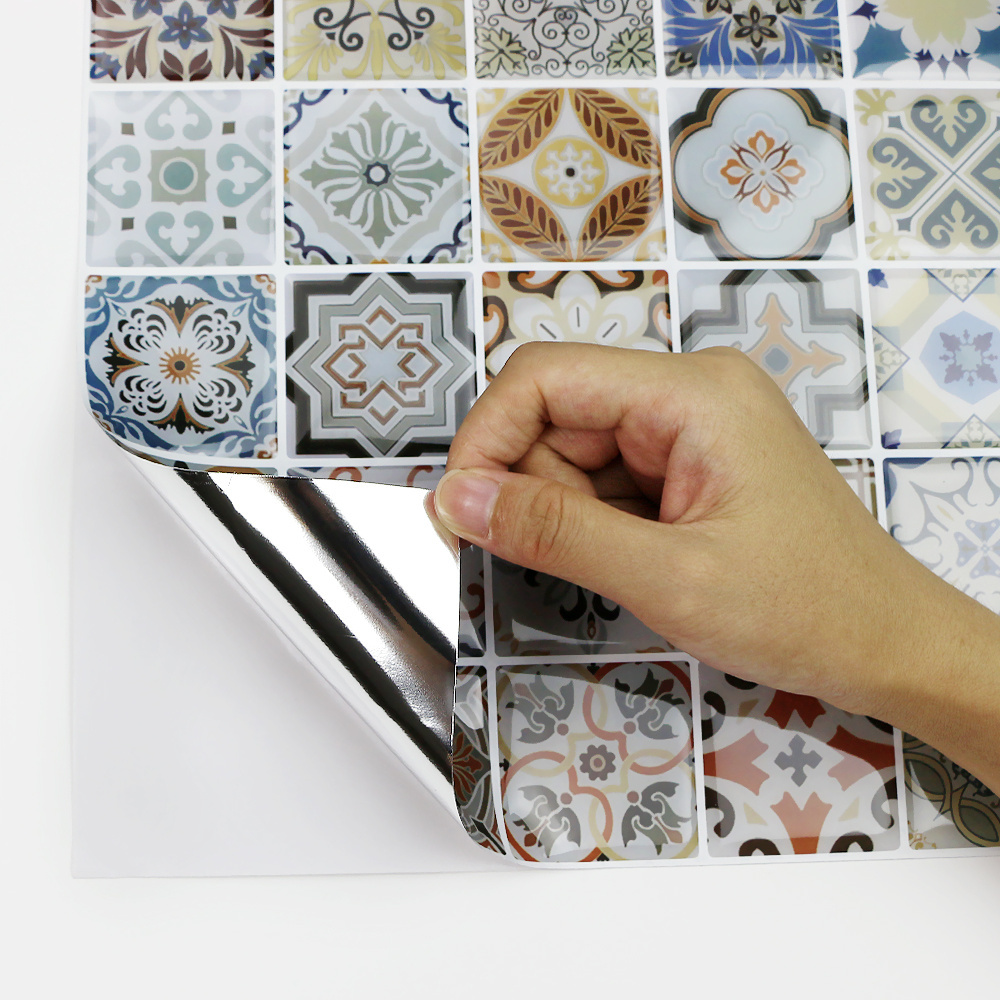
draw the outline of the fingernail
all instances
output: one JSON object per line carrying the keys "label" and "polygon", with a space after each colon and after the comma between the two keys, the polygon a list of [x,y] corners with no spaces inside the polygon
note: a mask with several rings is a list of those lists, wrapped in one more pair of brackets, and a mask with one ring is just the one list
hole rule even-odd
{"label": "fingernail", "polygon": [[475,473],[462,470],[455,470],[446,474],[440,481],[434,493],[434,505],[438,516],[444,525],[456,534],[470,539],[484,539],[488,536],[491,516],[500,491],[500,483]]}

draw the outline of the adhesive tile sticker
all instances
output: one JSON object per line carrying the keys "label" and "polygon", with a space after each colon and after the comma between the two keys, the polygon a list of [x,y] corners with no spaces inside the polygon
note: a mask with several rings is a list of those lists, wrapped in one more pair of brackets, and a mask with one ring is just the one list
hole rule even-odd
{"label": "adhesive tile sticker", "polygon": [[274,72],[274,31],[273,0],[91,0],[92,20],[90,51],[90,77],[104,82],[185,81],[221,80],[234,81],[270,78]]}
{"label": "adhesive tile sticker", "polygon": [[285,78],[291,80],[341,80],[362,79],[387,80],[460,78],[465,76],[465,34],[463,1],[459,0],[285,0]]}
{"label": "adhesive tile sticker", "polygon": [[509,79],[523,77],[577,77],[626,75],[630,77],[655,76],[655,66],[652,0],[575,0],[569,3],[555,0],[474,0],[475,13],[476,75],[481,78]]}
{"label": "adhesive tile sticker", "polygon": [[929,270],[906,269],[889,271],[871,270],[869,276],[879,413],[884,447],[980,447],[1000,445],[1000,298],[995,271],[983,269]]}
{"label": "adhesive tile sticker", "polygon": [[866,717],[852,715],[811,697],[790,694],[747,682],[702,666],[702,725],[709,854],[720,857],[883,851],[899,847],[895,758],[891,727]]}
{"label": "adhesive tile sticker", "polygon": [[454,700],[455,706],[452,761],[454,790],[460,818],[469,836],[483,848],[506,854],[499,831],[493,796],[488,727],[489,709],[488,705],[486,671],[481,665],[457,668]]}
{"label": "adhesive tile sticker", "polygon": [[994,257],[1000,237],[1000,101],[996,92],[859,90],[856,95],[865,190],[866,242],[870,255],[878,259],[905,259],[911,257]]}
{"label": "adhesive tile sticker", "polygon": [[291,328],[287,341],[288,396],[291,403],[293,447],[299,455],[326,455],[347,458],[370,456],[403,456],[445,453],[459,424],[474,400],[474,358],[464,278],[360,272],[344,276],[290,282]]}
{"label": "adhesive tile sticker", "polygon": [[500,668],[497,676],[502,802],[508,840],[515,854],[528,861],[582,862],[616,860],[661,860],[690,857],[698,850],[689,668],[683,663],[638,662],[591,666],[558,664],[541,667]]}
{"label": "adhesive tile sticker", "polygon": [[1000,798],[971,774],[919,739],[903,734],[903,748],[909,822],[909,843],[916,849],[939,849],[981,847],[1000,847]]}
{"label": "adhesive tile sticker", "polygon": [[855,272],[843,270],[805,271],[734,271],[724,276],[713,271],[680,271],[681,347],[684,352],[725,345],[743,351],[771,376],[793,404],[799,416],[822,445],[837,448],[865,447],[871,444],[865,352],[859,288]]}
{"label": "adhesive tile sticker", "polygon": [[836,459],[833,463],[861,501],[869,510],[873,516],[877,516],[877,499],[874,464],[870,459],[851,458],[853,459]]}
{"label": "adhesive tile sticker", "polygon": [[485,591],[485,571],[483,551],[475,546],[461,541],[460,554],[461,593],[459,621],[458,652],[459,656],[483,656],[486,648],[487,606]]}
{"label": "adhesive tile sticker", "polygon": [[840,91],[755,89],[676,91],[672,103],[671,150],[678,257],[689,260],[718,259],[780,259],[853,258],[855,254],[853,231],[853,198],[843,95]]}
{"label": "adhesive tile sticker", "polygon": [[293,467],[288,470],[288,475],[292,477],[375,483],[381,484],[422,488],[428,490],[434,489],[444,472],[444,464],[397,465],[345,465],[333,467]]}
{"label": "adhesive tile sticker", "polygon": [[645,349],[661,352],[670,351],[670,321],[667,271],[622,271],[530,271],[486,272],[483,277],[484,293],[483,305],[487,377],[495,376],[515,349],[523,343],[563,341]]}
{"label": "adhesive tile sticker", "polygon": [[142,448],[160,448],[184,455],[271,459],[276,449],[275,282],[270,275],[157,277],[144,275],[109,277],[93,275],[87,280],[85,306],[86,381],[92,413],[107,431],[125,443]]}
{"label": "adhesive tile sticker", "polygon": [[814,78],[843,76],[837,0],[662,0],[666,38],[666,72],[668,76],[762,79],[787,77]]}
{"label": "adhesive tile sticker", "polygon": [[479,91],[479,161],[482,208],[482,252],[487,261],[593,261],[623,257],[635,260],[660,259],[664,254],[665,237],[662,198],[660,146],[656,131],[657,103],[655,90],[604,90],[584,89],[486,90]]}
{"label": "adhesive tile sticker", "polygon": [[95,94],[91,96],[89,129],[86,256],[89,264],[100,266],[252,265],[272,263],[274,238],[272,141],[274,126],[271,95],[263,92],[230,90],[226,91],[139,91]]}
{"label": "adhesive tile sticker", "polygon": [[1000,458],[956,458],[894,459],[885,462],[887,522],[891,536],[914,556],[949,583],[968,594],[995,612],[1000,613],[1000,488]]}
{"label": "adhesive tile sticker", "polygon": [[970,79],[1000,79],[1000,4],[995,0],[866,0],[849,13],[848,28],[855,58],[854,73],[858,77],[875,76],[892,79],[955,80]]}
{"label": "adhesive tile sticker", "polygon": [[468,176],[468,125],[464,91],[426,90],[354,90],[294,91],[286,93],[285,156],[285,197],[286,261],[291,264],[428,263],[469,260],[470,254],[471,199]]}

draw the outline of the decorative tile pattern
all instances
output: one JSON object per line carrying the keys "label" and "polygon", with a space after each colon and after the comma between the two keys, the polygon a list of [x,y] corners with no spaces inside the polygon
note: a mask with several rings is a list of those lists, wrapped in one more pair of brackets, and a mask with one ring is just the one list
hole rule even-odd
{"label": "decorative tile pattern", "polygon": [[871,444],[864,338],[857,277],[854,271],[733,271],[720,281],[716,272],[681,271],[681,350],[692,351],[715,346],[735,347],[748,355],[776,381],[820,444],[835,448],[863,447]]}
{"label": "decorative tile pattern", "polygon": [[971,774],[933,748],[914,737],[904,734],[903,741],[905,776],[909,822],[909,840],[912,847],[920,849],[939,849],[981,847],[1000,847],[1000,798]]}
{"label": "decorative tile pattern", "polygon": [[1000,614],[1000,519],[997,506],[1000,501],[1000,458],[963,458],[896,459],[885,462],[887,521],[891,535],[913,555],[945,580]]}
{"label": "decorative tile pattern", "polygon": [[856,76],[877,76],[894,79],[1000,79],[1000,4],[995,0],[865,0],[849,15],[848,26],[854,51]]}
{"label": "decorative tile pattern", "polygon": [[487,377],[495,376],[515,349],[522,343],[563,341],[645,349],[662,352],[670,350],[670,322],[667,271],[528,271],[488,272],[484,274],[484,320]]}
{"label": "decorative tile pattern", "polygon": [[811,697],[780,692],[702,667],[703,743],[709,854],[724,857],[892,850],[899,846],[895,761],[892,728],[866,717],[851,715]]}
{"label": "decorative tile pattern", "polygon": [[866,179],[866,242],[872,258],[901,259],[912,257],[994,257],[1000,238],[1000,169],[1000,99],[995,92],[953,92],[936,94],[919,91],[859,90],[856,95]]}
{"label": "decorative tile pattern", "polygon": [[855,459],[836,459],[833,463],[861,501],[869,510],[873,516],[877,516],[877,499],[874,464],[870,459]]}
{"label": "decorative tile pattern", "polygon": [[464,91],[358,89],[290,92],[286,96],[285,153],[285,199],[286,259],[291,264],[426,263],[469,260],[470,252],[471,199],[468,178],[468,126]]}
{"label": "decorative tile pattern", "polygon": [[501,668],[498,672],[498,703],[503,809],[509,843],[518,856],[530,861],[663,860],[693,856],[697,847],[689,672],[685,664],[643,662],[587,667],[580,665],[549,665],[545,667]]}
{"label": "decorative tile pattern", "polygon": [[666,37],[666,71],[668,76],[725,77],[772,79],[783,77],[842,77],[842,66],[837,0],[663,0]]}
{"label": "decorative tile pattern", "polygon": [[462,541],[460,549],[460,566],[461,590],[458,645],[458,656],[483,656],[486,648],[487,605],[485,593],[485,574],[484,555],[481,549]]}
{"label": "decorative tile pattern", "polygon": [[843,118],[843,95],[838,91],[754,89],[678,93],[676,106],[685,110],[671,126],[674,209],[677,226],[677,251],[681,259],[853,258],[853,199],[846,123]]}
{"label": "decorative tile pattern", "polygon": [[276,447],[276,396],[274,310],[274,279],[270,276],[103,277],[95,274],[87,281],[85,345],[87,385],[92,412],[110,434],[134,446],[168,449],[176,453],[246,458],[271,459]]}
{"label": "decorative tile pattern", "polygon": [[487,719],[489,715],[486,672],[482,666],[457,667],[454,699],[455,705],[452,763],[453,769],[453,784],[459,815],[468,834],[479,846],[501,853],[505,852],[499,830],[493,796]]}
{"label": "decorative tile pattern", "polygon": [[616,655],[654,654],[674,650],[673,646],[651,630],[625,609],[601,596],[569,582],[512,564],[495,557],[492,561],[494,639],[498,655],[533,655],[538,656],[606,653]]}
{"label": "decorative tile pattern", "polygon": [[406,274],[360,274],[291,283],[292,330],[287,339],[288,394],[294,415],[294,447],[298,454],[335,455],[340,457],[403,456],[444,453],[474,397],[474,360],[465,279]]}
{"label": "decorative tile pattern", "polygon": [[869,274],[879,413],[885,447],[979,447],[1000,445],[1000,296],[996,272],[989,270],[872,270]]}
{"label": "decorative tile pattern", "polygon": [[657,100],[653,90],[603,90],[583,89],[485,90],[479,92],[480,143],[479,148],[483,254],[486,260],[512,262],[516,260],[593,261],[628,256],[631,260],[662,258],[665,238],[662,208],[660,144],[656,134]]}
{"label": "decorative tile pattern", "polygon": [[264,92],[232,91],[146,91],[92,95],[89,121],[87,262],[97,266],[228,265],[272,263],[274,234],[272,161],[273,121],[271,97]]}
{"label": "decorative tile pattern", "polygon": [[292,468],[288,470],[288,476],[300,478],[323,479],[371,483],[421,488],[428,490],[433,490],[444,473],[444,465],[390,465],[368,466],[347,465],[335,467],[310,467]]}
{"label": "decorative tile pattern", "polygon": [[436,79],[465,77],[465,34],[463,0],[285,0],[285,78],[291,80],[410,79]]}
{"label": "decorative tile pattern", "polygon": [[574,0],[568,3],[557,0],[475,0],[476,75],[481,78],[508,79],[544,75],[548,77],[571,77],[624,75],[638,77],[655,75],[654,36],[650,0]]}
{"label": "decorative tile pattern", "polygon": [[90,53],[92,79],[117,82],[230,80],[254,80],[273,77],[273,0],[91,0],[92,22]]}

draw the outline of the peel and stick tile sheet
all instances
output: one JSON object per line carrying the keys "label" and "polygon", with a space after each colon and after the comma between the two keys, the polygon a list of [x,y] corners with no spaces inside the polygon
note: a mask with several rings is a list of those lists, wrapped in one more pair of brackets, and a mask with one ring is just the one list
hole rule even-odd
{"label": "peel and stick tile sheet", "polygon": [[[1000,205],[1000,0],[284,0],[92,0],[83,321],[85,377],[93,415],[119,444],[165,465],[433,488],[464,413],[521,343],[569,340],[665,353],[735,345],[773,377],[864,504],[905,548],[951,583],[1000,613]],[[698,663],[600,594],[463,549],[451,774],[463,824],[475,842],[523,864],[696,864],[740,858],[879,857],[1000,849],[1000,797],[934,749],[877,721],[724,675]]]}

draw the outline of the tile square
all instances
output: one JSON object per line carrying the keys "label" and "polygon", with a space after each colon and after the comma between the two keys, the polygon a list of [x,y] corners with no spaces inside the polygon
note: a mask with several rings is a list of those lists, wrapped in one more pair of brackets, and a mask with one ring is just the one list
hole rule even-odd
{"label": "tile square", "polygon": [[868,447],[871,443],[865,348],[858,279],[854,271],[832,269],[818,272],[768,270],[720,272],[693,270],[680,271],[680,341],[683,352],[723,346],[740,349],[773,378],[821,445],[833,448]]}
{"label": "tile square", "polygon": [[342,458],[414,456],[446,453],[454,433],[475,397],[475,367],[465,277],[360,272],[344,276],[290,282],[291,326],[286,349],[293,451],[300,455],[322,455]]}
{"label": "tile square", "polygon": [[1000,847],[1000,798],[975,777],[939,752],[917,738],[904,734],[903,747],[910,846],[917,849],[948,849],[978,847]]}
{"label": "tile square", "polygon": [[866,506],[873,516],[877,516],[877,499],[874,464],[871,459],[852,458],[848,459],[835,459],[833,463],[861,502]]}
{"label": "tile square", "polygon": [[888,448],[1000,447],[1000,292],[996,271],[985,269],[924,270],[869,271],[869,287],[876,366],[878,408],[884,446]]}
{"label": "tile square", "polygon": [[667,76],[758,79],[839,77],[843,75],[837,0],[663,0]]}
{"label": "tile square", "polygon": [[462,540],[459,555],[460,581],[461,591],[459,615],[458,656],[477,657],[484,655],[486,647],[487,609],[485,590],[485,567],[483,550]]}
{"label": "tile square", "polygon": [[1000,614],[1000,518],[997,513],[1000,502],[1000,458],[943,457],[927,459],[892,459],[885,462],[887,522],[891,536],[916,558],[943,579],[994,611]]}
{"label": "tile square", "polygon": [[661,154],[657,130],[657,98],[654,89],[579,89],[481,90],[478,95],[482,252],[486,261],[594,261],[610,259],[655,260],[664,257],[665,235],[662,201]]}
{"label": "tile square", "polygon": [[90,77],[98,81],[119,83],[200,81],[204,80],[251,81],[274,77],[274,31],[273,0],[91,0]]}
{"label": "tile square", "polygon": [[288,0],[284,0],[285,19],[284,74],[288,80],[404,80],[464,78],[465,74],[465,18],[463,0]]}
{"label": "tile square", "polygon": [[469,260],[471,253],[471,198],[469,186],[469,142],[465,91],[429,90],[354,89],[287,92],[285,112],[285,191],[286,261],[291,264],[434,263]]}
{"label": "tile square", "polygon": [[743,681],[702,666],[702,728],[709,853],[716,857],[867,852],[897,849],[900,841],[893,732],[889,726],[863,716],[852,715],[811,697],[791,694]]}
{"label": "tile square", "polygon": [[89,264],[97,266],[204,266],[269,264],[274,262],[273,112],[270,94],[247,90],[220,91],[159,91],[107,92],[91,95],[89,127],[86,257]]}
{"label": "tile square", "polygon": [[847,22],[850,43],[854,53],[854,76],[859,77],[877,77],[896,80],[1000,80],[1000,3],[995,0],[866,0],[850,13]]}
{"label": "tile square", "polygon": [[683,260],[792,259],[852,259],[855,255],[853,228],[854,210],[844,97],[839,90],[786,90],[757,88],[672,92],[671,154],[677,255]]}
{"label": "tile square", "polygon": [[93,275],[88,278],[85,293],[85,340],[87,389],[92,413],[107,431],[129,446],[169,450],[176,457],[184,455],[270,459],[276,450],[276,390],[275,281],[270,275],[238,276],[147,276],[110,277]]}
{"label": "tile square", "polygon": [[573,862],[680,859],[697,853],[696,807],[689,667],[681,662],[636,662],[595,666],[552,664],[543,667],[500,667],[497,677],[502,803],[508,840],[514,853],[526,861]]}
{"label": "tile square", "polygon": [[498,656],[539,656],[584,654],[643,655],[673,651],[674,647],[621,606],[579,586],[548,575],[524,568],[494,557],[492,563],[494,640]]}
{"label": "tile square", "polygon": [[856,99],[867,227],[865,237],[870,256],[879,259],[996,257],[1000,237],[1000,98],[996,91],[857,90]]}
{"label": "tile square", "polygon": [[511,79],[535,77],[655,76],[654,35],[651,0],[577,0],[571,3],[554,3],[550,0],[475,0],[475,71],[479,78]]}
{"label": "tile square", "polygon": [[667,352],[671,349],[667,271],[527,271],[487,272],[483,275],[487,378],[495,377],[518,345],[531,342],[575,342]]}

